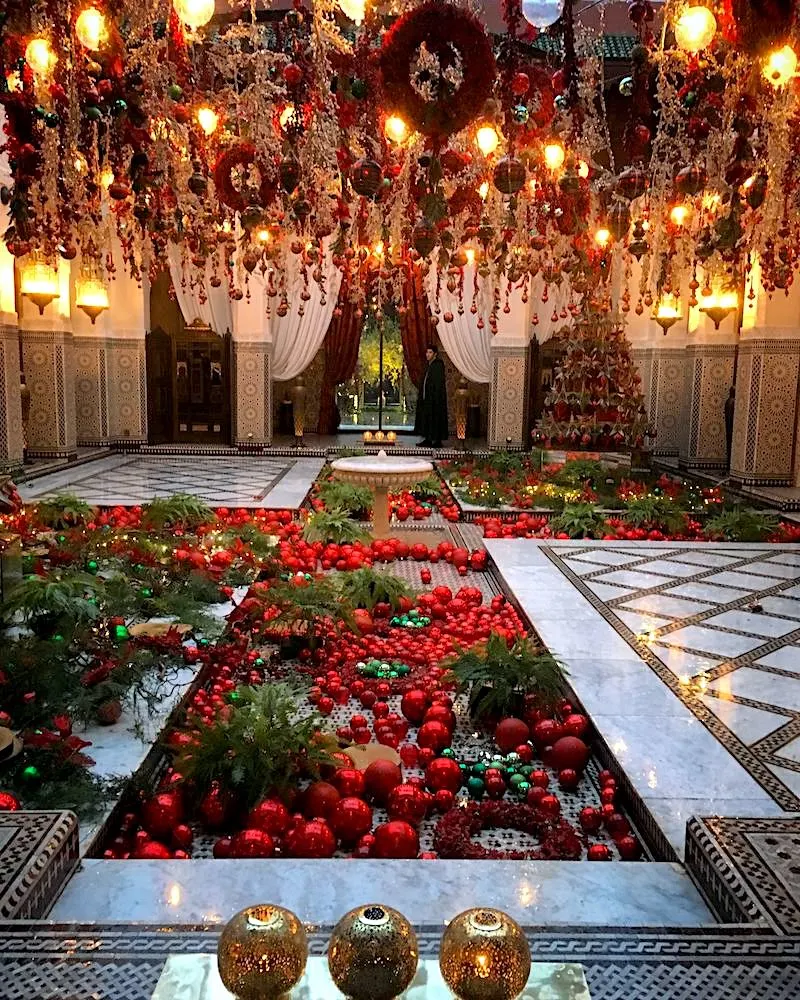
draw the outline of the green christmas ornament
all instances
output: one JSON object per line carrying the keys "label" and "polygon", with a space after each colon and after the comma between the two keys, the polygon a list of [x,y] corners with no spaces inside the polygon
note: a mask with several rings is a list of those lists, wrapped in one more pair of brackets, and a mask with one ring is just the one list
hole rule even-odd
{"label": "green christmas ornament", "polygon": [[477,775],[481,775],[485,774],[487,768],[485,763],[479,762],[473,765],[472,770],[473,774]]}
{"label": "green christmas ornament", "polygon": [[485,792],[485,783],[482,778],[474,777],[470,777],[467,782],[467,789],[471,798],[476,799],[482,798]]}
{"label": "green christmas ornament", "polygon": [[448,747],[441,751],[441,756],[450,758],[454,758],[455,754],[452,748]]}
{"label": "green christmas ornament", "polygon": [[519,124],[526,124],[529,119],[529,112],[527,106],[523,104],[515,105],[512,111],[512,116],[514,121]]}
{"label": "green christmas ornament", "polygon": [[63,642],[64,640],[64,636],[59,633],[54,636],[54,641],[59,642]]}
{"label": "green christmas ornament", "polygon": [[88,572],[92,574],[96,574],[98,570],[98,564],[96,560],[89,560],[86,567]]}
{"label": "green christmas ornament", "polygon": [[[102,110],[98,107],[93,105],[85,108],[85,115],[89,121],[96,121],[100,120],[102,116]],[[103,528],[109,528],[106,524]]]}
{"label": "green christmas ornament", "polygon": [[59,543],[64,543],[66,540],[66,536],[62,534],[56,537]]}
{"label": "green christmas ornament", "polygon": [[254,666],[258,667],[263,666],[265,661],[262,657],[257,657],[254,661]]}
{"label": "green christmas ornament", "polygon": [[209,644],[209,640],[205,638],[201,638],[198,643],[199,646],[207,647]]}
{"label": "green christmas ornament", "polygon": [[523,798],[527,796],[527,794],[531,787],[530,783],[526,781],[522,781],[516,786],[516,790],[519,795]]}
{"label": "green christmas ornament", "polygon": [[181,86],[177,84],[170,84],[167,89],[167,93],[170,99],[177,102],[183,97],[183,90]]}
{"label": "green christmas ornament", "polygon": [[523,783],[524,783],[524,777],[520,774],[514,773],[510,775],[509,782],[512,787],[516,787]]}
{"label": "green christmas ornament", "polygon": [[358,78],[352,80],[351,89],[351,94],[355,99],[360,100],[364,99],[367,94],[367,87],[366,82]]}
{"label": "green christmas ornament", "polygon": [[123,625],[116,625],[114,628],[114,635],[115,639],[120,640],[124,640],[129,638],[129,632],[127,626]]}
{"label": "green christmas ornament", "polygon": [[120,98],[114,101],[111,106],[111,112],[112,116],[118,117],[128,109],[128,105],[126,101]]}
{"label": "green christmas ornament", "polygon": [[43,118],[45,125],[49,128],[57,128],[61,122],[60,116],[55,112],[47,112]]}
{"label": "green christmas ornament", "polygon": [[41,779],[41,774],[38,768],[33,765],[28,765],[22,772],[21,777],[24,782],[28,784],[33,784],[37,782]]}
{"label": "green christmas ornament", "polygon": [[153,592],[152,588],[148,587],[143,587],[140,592],[141,596],[145,598],[150,598],[153,596]]}

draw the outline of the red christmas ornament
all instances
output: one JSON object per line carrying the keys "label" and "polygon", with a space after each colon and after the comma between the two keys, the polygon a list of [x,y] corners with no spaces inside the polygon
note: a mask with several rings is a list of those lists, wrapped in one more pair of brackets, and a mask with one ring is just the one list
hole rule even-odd
{"label": "red christmas ornament", "polygon": [[190,849],[193,841],[193,833],[191,827],[186,824],[179,824],[172,830],[172,842],[175,847],[187,851]]}
{"label": "red christmas ornament", "polygon": [[566,716],[563,722],[563,727],[565,734],[577,737],[581,737],[588,727],[588,720],[586,716],[578,713],[573,713]]}
{"label": "red christmas ornament", "polygon": [[552,745],[552,766],[559,771],[569,767],[581,773],[589,757],[589,749],[583,741],[574,736],[563,736]]}
{"label": "red christmas ornament", "polygon": [[531,762],[533,758],[533,750],[529,743],[526,742],[516,747],[515,751],[519,757],[521,763],[526,764]]}
{"label": "red christmas ornament", "polygon": [[426,770],[425,779],[427,787],[434,793],[444,789],[454,793],[458,792],[462,783],[462,772],[457,762],[451,758],[442,757],[436,759],[429,764]]}
{"label": "red christmas ornament", "polygon": [[331,858],[336,850],[336,838],[330,826],[323,820],[314,819],[307,822],[296,831],[296,835],[293,841],[293,849],[295,854],[300,857],[313,858]]}
{"label": "red christmas ornament", "polygon": [[451,745],[452,739],[452,734],[448,727],[439,721],[424,722],[417,733],[417,742],[420,747],[432,750],[437,753]]}
{"label": "red christmas ornament", "polygon": [[296,86],[303,80],[303,73],[301,67],[294,63],[290,63],[284,66],[282,74],[285,81],[289,86]]}
{"label": "red christmas ornament", "polygon": [[612,853],[609,847],[603,844],[593,844],[588,848],[587,855],[587,859],[590,861],[608,861],[612,860]]}
{"label": "red christmas ornament", "polygon": [[387,808],[390,820],[403,820],[415,826],[419,824],[426,814],[427,810],[426,794],[416,786],[407,783],[396,786],[388,795]]}
{"label": "red christmas ornament", "polygon": [[12,794],[8,792],[0,792],[0,812],[12,811],[16,811],[20,809],[21,805],[20,801]]}
{"label": "red christmas ornament", "polygon": [[285,804],[277,799],[265,799],[256,805],[249,813],[247,824],[249,828],[260,830],[274,837],[282,837],[288,829],[291,823],[291,816]]}
{"label": "red christmas ornament", "polygon": [[388,760],[376,760],[371,763],[364,772],[366,791],[369,797],[380,804],[385,805],[392,790],[402,783],[403,778],[400,766]]}
{"label": "red christmas ornament", "polygon": [[374,834],[373,857],[388,859],[411,859],[416,858],[419,850],[419,840],[417,832],[409,823],[401,820],[392,820],[377,827]]}
{"label": "red christmas ornament", "polygon": [[172,857],[171,851],[163,844],[155,840],[148,840],[138,844],[132,854],[133,858],[138,859],[157,860],[168,859]]}
{"label": "red christmas ornament", "polygon": [[530,80],[528,74],[524,72],[518,72],[514,74],[511,83],[511,88],[514,95],[519,97],[524,95],[528,92],[530,85]]}
{"label": "red christmas ornament", "polygon": [[219,859],[224,859],[230,857],[231,843],[231,838],[227,837],[222,837],[215,842],[213,849],[213,857]]}
{"label": "red christmas ornament", "polygon": [[455,796],[453,792],[447,789],[441,789],[434,794],[434,808],[437,812],[446,813],[455,805]]}
{"label": "red christmas ornament", "polygon": [[258,829],[245,829],[235,834],[231,839],[229,856],[235,858],[265,858],[270,857],[274,854],[275,846],[273,838],[267,833]]}
{"label": "red christmas ornament", "polygon": [[450,707],[444,704],[436,703],[426,710],[423,723],[432,722],[441,722],[449,729],[451,733],[455,730],[456,718],[454,713]]}
{"label": "red christmas ornament", "polygon": [[419,725],[423,719],[429,703],[428,695],[423,690],[415,689],[405,693],[401,700],[401,711],[408,721],[415,725]]}
{"label": "red christmas ornament", "polygon": [[544,719],[534,724],[532,735],[535,742],[541,747],[551,745],[557,741],[561,736],[563,731],[561,725],[556,720],[550,719]]}
{"label": "red christmas ornament", "polygon": [[560,787],[566,791],[571,791],[578,787],[580,779],[578,772],[571,768],[566,768],[559,771],[558,778]]}
{"label": "red christmas ornament", "polygon": [[[555,818],[559,816],[561,811],[561,805],[558,799],[555,795],[551,795],[545,794],[540,800],[537,807],[546,815],[551,818]],[[535,790],[530,788],[529,794]]]}
{"label": "red christmas ornament", "polygon": [[613,804],[616,797],[616,788],[606,784],[600,791],[600,799],[603,804]]}
{"label": "red christmas ornament", "polygon": [[641,854],[641,846],[636,838],[632,835],[626,835],[615,842],[623,860],[637,860]]}
{"label": "red christmas ornament", "polygon": [[579,822],[582,829],[588,833],[595,832],[600,829],[602,822],[602,815],[599,810],[591,806],[587,806],[582,809],[579,815]]}
{"label": "red christmas ornament", "polygon": [[220,788],[218,782],[213,782],[210,789],[201,801],[199,809],[204,825],[211,829],[217,829],[226,825],[234,804],[234,798],[231,793]]}
{"label": "red christmas ornament", "polygon": [[183,809],[180,796],[173,792],[165,792],[156,795],[146,802],[142,811],[142,822],[147,831],[155,838],[169,838],[172,834],[173,829],[180,823],[183,817]]}
{"label": "red christmas ornament", "polygon": [[549,785],[550,779],[548,773],[543,770],[538,769],[531,772],[529,779],[530,783],[534,786],[546,789]]}
{"label": "red christmas ornament", "polygon": [[372,825],[372,809],[366,802],[359,798],[353,797],[346,797],[337,802],[330,814],[329,823],[336,837],[344,843],[355,843],[363,836],[371,831]]}
{"label": "red christmas ornament", "polygon": [[303,812],[308,819],[327,818],[342,796],[338,788],[328,782],[318,781],[309,786],[303,797]]}
{"label": "red christmas ornament", "polygon": [[510,753],[520,744],[526,743],[530,734],[529,727],[519,718],[509,717],[502,720],[497,726],[494,734],[495,742],[502,753]]}

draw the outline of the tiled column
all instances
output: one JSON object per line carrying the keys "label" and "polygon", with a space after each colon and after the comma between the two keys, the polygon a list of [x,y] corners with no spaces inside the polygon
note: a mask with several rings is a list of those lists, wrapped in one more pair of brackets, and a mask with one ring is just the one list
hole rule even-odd
{"label": "tiled column", "polygon": [[106,338],[90,336],[91,337],[73,336],[73,350],[75,363],[76,419],[76,431],[77,443],[82,446],[94,446],[109,445],[109,419]]}
{"label": "tiled column", "polygon": [[643,393],[650,423],[656,432],[652,450],[655,455],[667,456],[678,455],[681,435],[681,417],[685,387],[685,371],[686,355],[684,347],[671,343],[662,347],[658,345],[638,349],[630,352],[641,373]]}
{"label": "tiled column", "polygon": [[233,411],[234,417],[233,440],[236,447],[243,450],[258,449],[270,445],[272,437],[272,401],[270,368],[271,356],[271,345],[263,341],[247,341],[233,340]]}
{"label": "tiled column", "polygon": [[16,323],[16,314],[1,313],[0,318],[0,467],[5,467],[13,473],[22,468],[24,443],[22,416],[19,353],[19,333]]}
{"label": "tiled column", "polygon": [[23,366],[31,401],[30,415],[28,423],[28,453],[33,457],[74,458],[76,453],[75,368],[72,332],[64,328],[62,318],[47,315],[54,307],[49,305],[44,316],[30,315],[30,307],[24,308],[21,324]]}
{"label": "tiled column", "polygon": [[147,441],[147,403],[145,347],[144,330],[141,336],[114,336],[109,338],[106,345],[106,366],[108,391],[109,437],[111,443],[127,449],[136,448]]}
{"label": "tiled column", "polygon": [[498,333],[491,344],[492,376],[490,387],[488,436],[489,448],[522,447],[528,445],[524,439],[527,398],[528,343],[505,337]]}

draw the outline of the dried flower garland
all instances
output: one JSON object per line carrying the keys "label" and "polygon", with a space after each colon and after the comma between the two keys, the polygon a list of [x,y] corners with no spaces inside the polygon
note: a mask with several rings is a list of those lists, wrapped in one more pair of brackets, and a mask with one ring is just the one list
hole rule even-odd
{"label": "dried flower garland", "polygon": [[[418,131],[434,139],[443,138],[462,129],[479,114],[491,91],[496,71],[492,46],[480,22],[468,12],[436,0],[431,0],[401,16],[385,37],[378,57],[386,106],[409,122]],[[414,78],[421,50],[439,64],[439,82],[435,94],[426,94]],[[459,73],[452,72],[457,65]]]}
{"label": "dried flower garland", "polygon": [[[504,801],[469,802],[465,807],[457,806],[445,813],[436,825],[433,840],[434,848],[442,859],[504,860],[526,860],[549,859],[573,860],[581,858],[583,844],[578,834],[568,822],[562,819],[549,819],[531,806]],[[539,840],[539,848],[506,851],[482,846],[473,839],[484,830],[506,828],[529,834]]]}

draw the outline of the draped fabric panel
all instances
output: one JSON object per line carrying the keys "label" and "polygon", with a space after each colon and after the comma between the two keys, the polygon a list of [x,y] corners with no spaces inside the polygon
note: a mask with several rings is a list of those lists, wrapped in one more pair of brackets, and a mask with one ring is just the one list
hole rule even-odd
{"label": "draped fabric panel", "polygon": [[333,317],[325,337],[325,363],[324,378],[321,390],[320,408],[317,433],[327,435],[335,433],[337,429],[337,418],[335,396],[337,386],[351,378],[355,372],[363,324],[363,316],[357,316],[358,304],[349,301],[344,290],[339,299],[338,307],[340,314]]}
{"label": "draped fabric panel", "polygon": [[183,266],[181,246],[169,242],[167,251],[170,274],[180,309],[186,324],[189,325],[199,320],[219,334],[224,334],[225,329],[220,330],[216,329],[210,301],[206,293],[206,289],[197,282],[190,284],[189,276]]}
{"label": "draped fabric panel", "polygon": [[[473,287],[474,267],[465,267],[463,313],[459,315],[460,300],[458,294],[449,292],[444,282],[440,284],[438,301],[441,313],[451,312],[454,320],[448,323],[441,318],[437,328],[442,345],[448,357],[463,376],[473,383],[489,383],[491,379],[491,358],[490,353],[491,335],[488,320],[481,330],[477,324],[482,312],[488,315],[488,310],[480,310],[474,315],[470,312],[471,296],[465,291]],[[437,289],[437,274],[432,268],[426,279],[425,286],[430,301],[434,302]]]}
{"label": "draped fabric panel", "polygon": [[404,290],[404,303],[407,311],[401,316],[400,327],[404,361],[411,380],[416,386],[420,385],[426,365],[425,350],[428,343],[438,343],[438,329],[432,318],[420,273],[415,269],[406,282]]}
{"label": "draped fabric panel", "polygon": [[[285,266],[285,284],[289,307],[286,316],[277,316],[276,311],[277,303],[274,299],[269,326],[273,346],[272,373],[274,380],[285,381],[293,379],[308,367],[322,344],[331,321],[338,298],[342,277],[327,251],[327,240],[323,250],[323,259],[320,265],[325,282],[325,304],[320,286],[309,274],[307,286],[303,278],[300,255],[289,254]],[[304,302],[300,297],[305,290],[309,296]],[[304,308],[302,317],[298,308],[301,304]]]}

